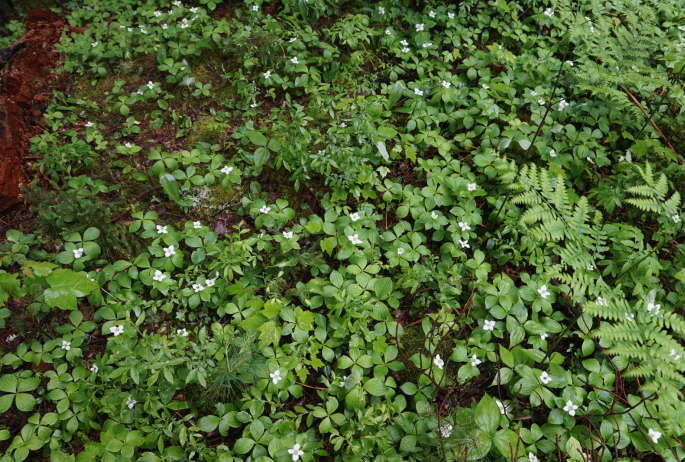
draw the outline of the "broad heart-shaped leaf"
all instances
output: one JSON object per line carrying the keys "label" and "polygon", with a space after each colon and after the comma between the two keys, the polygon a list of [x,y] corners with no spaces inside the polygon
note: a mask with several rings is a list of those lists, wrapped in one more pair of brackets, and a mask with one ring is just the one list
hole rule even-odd
{"label": "broad heart-shaped leaf", "polygon": [[198,425],[201,431],[209,433],[215,430],[219,424],[220,420],[219,416],[210,415],[204,417],[200,419]]}
{"label": "broad heart-shaped leaf", "polygon": [[254,440],[247,438],[240,438],[236,443],[234,447],[234,452],[238,454],[244,454],[250,451],[254,445]]}
{"label": "broad heart-shaped leaf", "polygon": [[0,391],[8,393],[16,393],[17,389],[17,383],[18,381],[16,376],[9,374],[7,374],[0,377]]}
{"label": "broad heart-shaped leaf", "polygon": [[51,287],[44,291],[44,296],[45,302],[51,307],[58,307],[67,310],[72,310],[77,309],[77,297],[84,297],[98,289],[98,285],[88,279],[85,274],[79,273],[66,269],[58,269],[48,276],[47,281]]}
{"label": "broad heart-shaped leaf", "polygon": [[375,281],[374,289],[376,297],[381,300],[386,298],[392,292],[393,286],[392,280],[389,278],[382,278]]}
{"label": "broad heart-shaped leaf", "polygon": [[486,433],[492,433],[499,425],[500,418],[501,414],[498,407],[493,399],[487,395],[484,395],[476,408],[474,416],[477,428],[481,429]]}
{"label": "broad heart-shaped leaf", "polygon": [[181,200],[178,184],[176,180],[170,173],[165,173],[160,176],[160,182],[164,190],[172,201],[176,202],[182,201]]}
{"label": "broad heart-shaped leaf", "polygon": [[15,394],[8,394],[6,395],[0,396],[0,414],[1,414],[7,411],[11,406],[13,402]]}
{"label": "broad heart-shaped leaf", "polygon": [[366,397],[364,391],[358,386],[351,390],[348,394],[345,399],[346,405],[347,408],[352,410],[361,409],[365,408],[366,402]]}
{"label": "broad heart-shaped leaf", "polygon": [[20,411],[26,412],[31,411],[34,407],[36,403],[35,399],[32,395],[25,393],[18,393],[16,396],[16,400],[15,404]]}
{"label": "broad heart-shaped leaf", "polygon": [[257,131],[252,131],[248,133],[248,137],[252,143],[258,146],[266,146],[267,142],[267,138],[261,133]]}
{"label": "broad heart-shaped leaf", "polygon": [[382,396],[386,393],[387,389],[386,385],[385,385],[381,379],[377,378],[372,378],[365,383],[363,388],[373,396]]}

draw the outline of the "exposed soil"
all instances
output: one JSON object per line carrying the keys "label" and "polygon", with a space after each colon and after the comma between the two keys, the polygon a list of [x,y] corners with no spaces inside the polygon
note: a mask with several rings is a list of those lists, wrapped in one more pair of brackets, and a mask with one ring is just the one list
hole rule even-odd
{"label": "exposed soil", "polygon": [[27,183],[27,176],[23,168],[23,158],[28,155],[29,139],[42,131],[44,123],[42,115],[48,104],[51,85],[59,78],[50,71],[60,64],[60,55],[55,48],[54,44],[59,41],[64,28],[68,27],[70,31],[79,33],[83,30],[70,27],[56,14],[49,10],[36,9],[28,14],[26,22],[26,31],[23,37],[0,53],[0,62],[5,66],[0,76],[0,212],[20,202],[21,186]]}

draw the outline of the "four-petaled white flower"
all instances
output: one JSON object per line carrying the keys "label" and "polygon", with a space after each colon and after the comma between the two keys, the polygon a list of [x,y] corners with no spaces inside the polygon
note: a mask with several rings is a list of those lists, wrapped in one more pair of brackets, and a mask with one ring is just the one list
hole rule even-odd
{"label": "four-petaled white flower", "polygon": [[459,240],[460,246],[461,244],[462,249],[466,248],[470,248],[470,246],[468,242],[468,240]]}
{"label": "four-petaled white flower", "polygon": [[271,208],[266,206],[267,205],[263,205],[260,210],[261,213],[266,214],[271,210]]}
{"label": "four-petaled white flower", "polygon": [[284,378],[280,376],[280,370],[277,370],[273,373],[271,373],[269,374],[271,378],[273,383],[276,384]]}
{"label": "four-petaled white flower", "polygon": [[400,246],[397,250],[397,254],[400,255],[402,255],[405,251],[405,249],[401,247]]}
{"label": "four-petaled white flower", "polygon": [[429,14],[429,15],[431,18],[435,18],[436,14],[434,11],[430,11]]}
{"label": "four-petaled white flower", "polygon": [[285,232],[284,230],[283,235],[286,239],[291,239],[293,237],[293,233],[292,231],[288,232]]}
{"label": "four-petaled white flower", "polygon": [[362,243],[363,242],[359,239],[358,234],[353,234],[355,235],[349,235],[347,236],[350,241],[353,245],[357,245]]}
{"label": "four-petaled white flower", "polygon": [[197,8],[196,7],[192,7],[188,10],[190,10],[190,12],[195,13],[197,12]]}
{"label": "four-petaled white flower", "polygon": [[440,354],[436,355],[434,359],[434,363],[438,368],[442,370],[444,365],[444,360],[440,358]]}
{"label": "four-petaled white flower", "polygon": [[165,252],[165,257],[170,257],[174,255],[176,255],[175,248],[173,245],[168,246],[170,247],[164,248],[163,247],[164,254]]}
{"label": "four-petaled white flower", "polygon": [[77,249],[73,249],[73,254],[75,259],[77,259],[81,258],[84,252],[84,250],[83,248],[79,248]]}
{"label": "four-petaled white flower", "polygon": [[409,48],[405,47],[400,50],[404,53],[408,53],[410,50]]}
{"label": "four-petaled white flower", "polygon": [[381,6],[379,6],[378,9],[378,13],[382,15],[385,14],[385,8]]}
{"label": "four-petaled white flower", "polygon": [[88,369],[92,372],[97,373],[99,369],[97,365],[95,364],[94,364]]}
{"label": "four-petaled white flower", "polygon": [[537,96],[537,92],[533,90],[532,90],[530,94],[532,95],[530,96]]}
{"label": "four-petaled white flower", "polygon": [[590,271],[594,271],[594,266],[591,264],[589,264],[587,268],[589,272]]}
{"label": "four-petaled white flower", "polygon": [[461,229],[463,231],[467,231],[471,230],[470,226],[465,222],[459,222],[458,225]]}
{"label": "four-petaled white flower", "polygon": [[531,452],[529,452],[528,456],[529,462],[539,462],[537,457]]}
{"label": "four-petaled white flower", "polygon": [[478,359],[476,355],[477,354],[473,354],[472,358],[471,359],[471,365],[475,367],[481,364],[481,360]]}
{"label": "four-petaled white flower", "polygon": [[483,327],[483,330],[488,331],[493,331],[496,323],[496,321],[492,320],[486,320]]}
{"label": "four-petaled white flower", "polygon": [[423,48],[427,48],[433,45],[432,44],[431,42],[427,42],[422,45]]}
{"label": "four-petaled white flower", "polygon": [[63,340],[62,345],[62,349],[69,351],[70,349],[71,342]]}
{"label": "four-petaled white flower", "polygon": [[114,326],[110,327],[110,333],[112,333],[115,337],[123,333],[124,332],[124,328],[123,325],[118,325],[120,326]]}
{"label": "four-petaled white flower", "polygon": [[477,184],[475,183],[469,183],[468,186],[468,191],[475,191],[477,188]]}
{"label": "four-petaled white flower", "polygon": [[149,81],[147,85],[149,89],[153,89],[154,87],[154,83],[151,81]]}
{"label": "four-petaled white flower", "polygon": [[570,400],[569,399],[563,409],[564,411],[568,412],[570,416],[575,416],[575,410],[579,407]]}
{"label": "four-petaled white flower", "polygon": [[655,444],[658,444],[658,440],[662,435],[661,433],[650,428],[649,428],[648,432],[648,436],[653,440]]}
{"label": "four-petaled white flower", "polygon": [[93,125],[93,123],[89,121],[90,122],[88,122],[84,125],[87,127],[92,127]]}
{"label": "four-petaled white flower", "polygon": [[408,42],[406,40],[402,40],[400,43],[401,45],[406,46],[408,45]]}
{"label": "four-petaled white flower", "polygon": [[127,399],[126,405],[127,405],[129,409],[133,409],[134,405],[138,402],[137,401],[132,399],[130,395]]}
{"label": "four-petaled white flower", "polygon": [[565,99],[562,98],[559,103],[559,107],[558,110],[561,111],[570,104],[566,102]]}
{"label": "four-petaled white flower", "polygon": [[97,41],[92,43],[92,47],[97,47],[98,43]]}
{"label": "four-petaled white flower", "polygon": [[153,280],[161,282],[162,281],[167,277],[164,273],[159,270],[156,270],[154,276],[153,275]]}
{"label": "four-petaled white flower", "polygon": [[451,434],[452,429],[453,429],[452,425],[448,423],[444,426],[440,428],[440,432],[442,437],[444,438],[448,438]]}
{"label": "four-petaled white flower", "polygon": [[554,14],[553,10],[551,8],[547,8],[543,13],[545,15],[549,17],[552,17]]}
{"label": "four-petaled white flower", "polygon": [[552,381],[552,379],[545,370],[540,376],[540,381],[541,379],[542,383],[546,385]]}
{"label": "four-petaled white flower", "polygon": [[556,157],[556,153],[554,149],[551,149],[550,152],[550,157]]}
{"label": "four-petaled white flower", "polygon": [[221,172],[227,175],[231,173],[233,169],[233,167],[225,166],[221,169]]}
{"label": "four-petaled white flower", "polygon": [[271,72],[269,71],[268,71],[263,74],[264,78],[268,80],[271,76]]}
{"label": "four-petaled white flower", "polygon": [[182,328],[184,329],[178,329],[177,331],[177,335],[179,335],[183,337],[187,337],[189,334],[186,329],[187,328]]}
{"label": "four-petaled white flower", "polygon": [[436,219],[438,218],[437,212],[433,211],[431,213],[431,218],[435,220]]}
{"label": "four-petaled white flower", "polygon": [[482,88],[487,89],[489,89],[489,86],[486,84],[482,84]]}
{"label": "four-petaled white flower", "polygon": [[442,81],[441,85],[445,88],[450,88],[451,86],[451,82],[443,81]]}
{"label": "four-petaled white flower", "polygon": [[359,214],[356,212],[355,212],[350,215],[350,219],[354,222],[358,221],[360,218]]}
{"label": "four-petaled white flower", "polygon": [[[658,315],[660,308],[660,304],[656,304],[649,302],[647,308],[648,311],[652,316],[657,315]],[[653,314],[652,311],[652,310],[655,310]]]}
{"label": "four-petaled white flower", "polygon": [[208,287],[212,287],[214,286],[216,282],[216,278],[212,278],[210,279],[206,279],[206,286]]}
{"label": "four-petaled white flower", "polygon": [[166,30],[168,27],[168,25],[167,24],[163,24],[162,26],[163,27],[161,28]]}
{"label": "four-petaled white flower", "polygon": [[294,64],[298,64],[299,62],[297,57],[292,57],[290,61]]}
{"label": "four-petaled white flower", "polygon": [[546,332],[541,334],[540,335],[541,340],[545,340],[547,338],[548,334]]}
{"label": "four-petaled white flower", "polygon": [[192,287],[196,293],[200,292],[204,290],[204,287],[200,284],[193,284]]}
{"label": "four-petaled white flower", "polygon": [[498,407],[502,415],[505,415],[506,411],[506,408],[502,402],[498,400],[496,400],[496,404]]}
{"label": "four-petaled white flower", "polygon": [[424,30],[424,24],[422,23],[420,24],[416,24],[416,31],[419,32]]}
{"label": "four-petaled white flower", "polygon": [[257,11],[259,11],[259,7],[257,5],[253,5],[252,10],[256,12]]}
{"label": "four-petaled white flower", "polygon": [[194,221],[193,223],[194,229],[201,229],[202,227],[202,225],[200,221]]}
{"label": "four-petaled white flower", "polygon": [[159,17],[163,14],[159,11],[155,11],[154,14],[155,17]]}
{"label": "four-petaled white flower", "polygon": [[168,233],[167,228],[167,226],[165,226],[157,225],[156,228],[157,233],[162,234],[166,234]]}
{"label": "four-petaled white flower", "polygon": [[543,299],[547,299],[547,298],[550,294],[550,292],[548,290],[546,285],[542,285],[538,291],[538,292]]}
{"label": "four-petaled white flower", "polygon": [[448,18],[450,19],[454,19],[455,15],[454,13],[448,13]]}
{"label": "four-petaled white flower", "polygon": [[288,448],[288,453],[291,454],[293,462],[297,462],[298,461],[300,456],[304,455],[304,453],[300,448],[300,444],[295,444],[293,448],[289,449]]}
{"label": "four-petaled white flower", "polygon": [[419,96],[423,96],[423,91],[417,88],[415,88],[414,91],[415,94]]}
{"label": "four-petaled white flower", "polygon": [[342,122],[340,125],[341,128],[346,128],[347,126],[345,122]]}
{"label": "four-petaled white flower", "polygon": [[678,214],[677,214],[672,217],[672,218],[675,223],[678,223],[680,220],[680,218]]}

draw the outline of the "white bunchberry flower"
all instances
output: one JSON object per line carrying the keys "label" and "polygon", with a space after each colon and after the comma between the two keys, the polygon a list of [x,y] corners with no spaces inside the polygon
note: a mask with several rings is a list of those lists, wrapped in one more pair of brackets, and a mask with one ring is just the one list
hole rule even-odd
{"label": "white bunchberry flower", "polygon": [[353,245],[357,245],[362,243],[363,242],[359,239],[358,234],[353,234],[355,235],[349,235],[347,236],[350,241]]}
{"label": "white bunchberry flower", "polygon": [[196,7],[192,7],[189,9],[191,13],[195,13],[197,12],[197,8]]}
{"label": "white bunchberry flower", "polygon": [[123,333],[124,331],[124,326],[122,325],[118,325],[120,326],[114,326],[110,327],[110,333],[112,333],[115,337]]}
{"label": "white bunchberry flower", "polygon": [[97,47],[98,43],[97,41],[92,43],[92,47]]}
{"label": "white bunchberry flower", "polygon": [[551,158],[552,157],[556,157],[556,153],[554,149],[551,149],[549,154]]}
{"label": "white bunchberry flower", "polygon": [[350,219],[354,222],[358,221],[360,218],[359,214],[356,212],[355,212],[350,215]]}
{"label": "white bunchberry flower", "polygon": [[389,36],[390,34],[391,36],[391,29],[389,28],[385,30],[385,34]]}
{"label": "white bunchberry flower", "polygon": [[531,452],[529,452],[528,456],[529,462],[539,462],[538,458]]}
{"label": "white bunchberry flower", "polygon": [[461,229],[463,231],[467,231],[471,230],[470,226],[465,222],[459,222],[458,225]]}
{"label": "white bunchberry flower", "polygon": [[423,91],[417,88],[415,88],[414,91],[415,94],[419,96],[423,96]]}
{"label": "white bunchberry flower", "polygon": [[562,98],[559,103],[559,107],[558,110],[561,111],[566,107],[569,106],[569,103],[566,102],[565,99]]}
{"label": "white bunchberry flower", "polygon": [[427,42],[423,44],[422,45],[423,48],[427,48],[433,45],[432,44],[431,42]]}
{"label": "white bunchberry flower", "polygon": [[579,407],[570,400],[569,399],[563,409],[564,411],[568,412],[570,416],[575,416],[575,410]]}
{"label": "white bunchberry flower", "polygon": [[483,330],[488,331],[493,331],[496,323],[496,321],[492,320],[486,320],[483,327]]}
{"label": "white bunchberry flower", "polygon": [[145,94],[140,90],[137,90],[136,93],[137,94],[142,96],[143,95]]}
{"label": "white bunchberry flower", "polygon": [[177,335],[179,335],[183,337],[187,337],[189,334],[186,329],[187,328],[182,328],[184,329],[178,329],[177,331]]}
{"label": "white bunchberry flower", "polygon": [[264,78],[268,80],[271,76],[271,72],[269,71],[268,71],[263,74]]}
{"label": "white bunchberry flower", "polygon": [[545,340],[548,336],[548,334],[547,333],[544,333],[540,334],[540,336],[541,340]]}
{"label": "white bunchberry flower", "polygon": [[166,30],[168,27],[168,26],[166,23],[161,25],[162,29]]}
{"label": "white bunchberry flower", "polygon": [[475,183],[469,183],[468,186],[468,191],[475,191],[477,188],[477,184]]}
{"label": "white bunchberry flower", "polygon": [[176,255],[175,248],[173,245],[168,246],[170,247],[164,248],[163,247],[164,254],[165,252],[165,257],[170,257],[174,255]]}
{"label": "white bunchberry flower", "polygon": [[408,42],[406,40],[402,40],[401,42],[400,40],[400,44],[404,46],[408,46]]}
{"label": "white bunchberry flower", "polygon": [[454,13],[448,13],[448,18],[450,19],[454,19],[455,15]]}
{"label": "white bunchberry flower", "polygon": [[153,280],[161,282],[162,281],[167,277],[164,273],[159,270],[156,270],[154,276],[153,275]]}
{"label": "white bunchberry flower", "polygon": [[472,358],[471,359],[471,365],[474,367],[479,366],[477,365],[481,364],[481,360],[478,359],[476,355],[477,354],[473,354]]}
{"label": "white bunchberry flower", "polygon": [[84,252],[84,250],[83,248],[79,248],[77,249],[73,249],[73,254],[75,259],[77,259],[81,258]]}
{"label": "white bunchberry flower", "polygon": [[291,454],[293,462],[297,462],[300,456],[304,455],[304,453],[300,448],[300,444],[295,444],[293,448],[289,449],[288,448],[288,453]]}
{"label": "white bunchberry flower", "polygon": [[192,287],[194,289],[195,293],[198,293],[204,290],[204,287],[200,284],[193,284]]}
{"label": "white bunchberry flower", "polygon": [[269,374],[271,379],[272,379],[273,384],[276,384],[284,378],[280,376],[280,370],[277,370],[273,373],[271,373]]}
{"label": "white bunchberry flower", "polygon": [[174,4],[172,5],[179,6],[181,5],[181,1],[180,0],[176,0],[172,2]]}
{"label": "white bunchberry flower", "polygon": [[293,43],[298,39],[294,37],[293,37],[289,39],[289,43]]}
{"label": "white bunchberry flower", "polygon": [[566,61],[565,62],[565,63],[572,67],[574,66],[574,65],[573,61],[568,60]]}
{"label": "white bunchberry flower", "polygon": [[434,11],[430,11],[429,13],[429,17],[434,18],[435,18],[436,14]]}
{"label": "white bunchberry flower", "polygon": [[416,31],[419,32],[424,30],[424,24],[422,23],[420,24],[416,24]]}
{"label": "white bunchberry flower", "polygon": [[548,290],[546,285],[542,285],[538,291],[538,292],[543,299],[547,299],[547,298],[550,294],[550,292]]}
{"label": "white bunchberry flower", "polygon": [[385,13],[385,8],[381,6],[379,6],[378,9],[378,13],[382,15],[386,14]]}
{"label": "white bunchberry flower", "polygon": [[216,279],[217,278],[213,278],[209,279],[206,279],[206,286],[209,287],[213,287],[215,285]]}
{"label": "white bunchberry flower", "polygon": [[545,101],[544,99],[540,99],[539,98],[538,103],[540,106],[544,106],[545,105]]}
{"label": "white bunchberry flower", "polygon": [[410,50],[409,48],[405,47],[400,50],[404,53],[408,53]]}
{"label": "white bunchberry flower", "polygon": [[69,351],[70,349],[71,342],[63,340],[62,343],[62,349]]}
{"label": "white bunchberry flower", "polygon": [[260,212],[264,214],[266,214],[270,212],[271,208],[266,206],[267,205],[263,205],[260,209]]}
{"label": "white bunchberry flower", "polygon": [[405,251],[405,249],[401,247],[400,246],[397,250],[397,254],[400,255],[402,255]]}
{"label": "white bunchberry flower", "polygon": [[159,11],[155,11],[154,14],[155,17],[161,17],[162,13]]}
{"label": "white bunchberry flower", "polygon": [[187,23],[183,23],[179,26],[183,29],[187,28],[188,26],[188,24]]}
{"label": "white bunchberry flower", "polygon": [[342,122],[340,125],[341,128],[346,128],[347,126],[345,122]]}
{"label": "white bunchberry flower", "polygon": [[[658,315],[660,308],[660,304],[656,304],[649,302],[647,308],[648,312],[653,316]],[[655,310],[653,314],[652,311],[652,310]]]}
{"label": "white bunchberry flower", "polygon": [[194,229],[201,229],[202,227],[202,225],[200,221],[194,221],[193,223]]}
{"label": "white bunchberry flower", "polygon": [[252,10],[256,12],[259,11],[259,6],[255,5],[253,5],[252,8]]}
{"label": "white bunchberry flower", "polygon": [[442,81],[441,85],[445,88],[450,88],[451,86],[451,82],[443,81]]}
{"label": "white bunchberry flower", "polygon": [[94,364],[88,369],[92,372],[97,373],[99,370],[98,366],[95,364]]}
{"label": "white bunchberry flower", "polygon": [[537,92],[533,90],[530,94],[532,95],[530,96],[537,96]]}
{"label": "white bunchberry flower", "polygon": [[505,415],[506,411],[506,408],[502,402],[498,400],[496,400],[496,404],[498,407],[502,415]]}
{"label": "white bunchberry flower", "polygon": [[677,214],[673,216],[672,219],[675,223],[679,223],[680,222],[680,218],[678,214]]}
{"label": "white bunchberry flower", "polygon": [[438,216],[436,212],[434,211],[431,212],[431,217],[433,220],[438,219]]}
{"label": "white bunchberry flower", "polygon": [[149,89],[153,89],[154,87],[154,83],[151,81],[149,81],[147,85]]}
{"label": "white bunchberry flower", "polygon": [[156,228],[157,233],[160,234],[166,234],[168,233],[167,228],[167,226],[165,226],[157,225]]}
{"label": "white bunchberry flower", "polygon": [[131,27],[126,29],[129,31],[127,32],[132,32],[133,30],[133,28]]}
{"label": "white bunchberry flower", "polygon": [[547,8],[543,13],[545,15],[549,17],[552,17],[554,14],[553,10],[551,8]]}
{"label": "white bunchberry flower", "polygon": [[655,444],[659,444],[658,443],[659,438],[663,435],[661,433],[650,428],[649,428],[648,432],[648,436],[652,439]]}
{"label": "white bunchberry flower", "polygon": [[486,84],[482,84],[482,88],[487,89],[489,89],[489,86]]}
{"label": "white bunchberry flower", "polygon": [[292,231],[288,232],[285,232],[284,230],[283,235],[286,239],[291,239],[293,237],[293,233]]}
{"label": "white bunchberry flower", "polygon": [[85,124],[85,127],[92,127],[93,125],[93,123],[89,121]]}
{"label": "white bunchberry flower", "polygon": [[440,358],[440,356],[439,354],[435,356],[434,361],[435,366],[442,370],[444,366],[444,360]]}
{"label": "white bunchberry flower", "polygon": [[133,408],[137,402],[137,401],[132,399],[130,395],[127,399],[126,405],[127,405],[129,409],[133,409]]}
{"label": "white bunchberry flower", "polygon": [[221,172],[227,175],[231,173],[233,169],[233,167],[225,166],[221,169]]}
{"label": "white bunchberry flower", "polygon": [[542,383],[546,385],[552,381],[552,379],[548,374],[547,372],[542,372],[541,376],[540,374],[540,379],[542,382]]}
{"label": "white bunchberry flower", "polygon": [[459,240],[460,246],[461,244],[462,249],[466,248],[470,248],[470,243],[469,245],[468,240]]}
{"label": "white bunchberry flower", "polygon": [[290,61],[294,64],[298,64],[299,62],[297,57],[292,57]]}
{"label": "white bunchberry flower", "polygon": [[439,429],[442,437],[444,438],[448,438],[451,434],[451,432],[453,428],[451,424],[447,424]]}

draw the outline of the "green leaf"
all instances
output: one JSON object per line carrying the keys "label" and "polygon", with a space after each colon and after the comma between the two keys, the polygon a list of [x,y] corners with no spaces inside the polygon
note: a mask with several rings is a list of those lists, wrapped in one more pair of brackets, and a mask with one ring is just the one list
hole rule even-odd
{"label": "green leaf", "polygon": [[255,443],[252,439],[246,438],[241,438],[237,440],[237,441],[234,447],[234,452],[238,454],[245,454],[251,450]]}
{"label": "green leaf", "polygon": [[165,173],[159,176],[160,183],[166,193],[170,199],[177,203],[181,201],[180,193],[178,184],[176,180],[170,173]]}
{"label": "green leaf", "polygon": [[213,431],[217,428],[221,420],[218,416],[210,415],[208,416],[202,417],[198,423],[199,428],[204,432],[208,433]]}
{"label": "green leaf", "polygon": [[75,310],[77,307],[77,298],[86,296],[100,287],[97,284],[89,280],[85,274],[79,273],[66,269],[57,269],[46,278],[51,287],[44,291],[44,296],[45,302],[51,307],[57,307],[67,310]]}
{"label": "green leaf", "polygon": [[96,239],[100,236],[100,232],[98,228],[93,227],[89,227],[84,233],[83,240],[86,241],[92,241]]}
{"label": "green leaf", "polygon": [[493,399],[489,395],[484,395],[476,408],[474,417],[477,428],[482,429],[484,432],[489,433],[493,432],[499,425],[500,418],[501,414],[498,407]]}
{"label": "green leaf", "polygon": [[383,396],[389,390],[380,378],[373,378],[366,381],[363,388],[373,396]]}
{"label": "green leaf", "polygon": [[34,407],[36,403],[35,398],[31,395],[27,393],[18,393],[16,396],[16,405],[19,410],[25,412],[31,411]]}
{"label": "green leaf", "polygon": [[259,146],[266,146],[268,141],[266,137],[261,133],[257,131],[252,131],[248,133],[248,137],[253,144]]}
{"label": "green leaf", "polygon": [[17,383],[18,381],[16,376],[9,374],[7,374],[0,377],[0,391],[8,393],[16,393],[17,389]]}
{"label": "green leaf", "polygon": [[11,406],[14,400],[15,395],[11,394],[6,395],[0,396],[0,414],[1,414],[7,411]]}
{"label": "green leaf", "polygon": [[345,398],[346,407],[351,410],[362,409],[365,407],[366,401],[366,397],[363,390],[357,386],[350,391]]}
{"label": "green leaf", "polygon": [[388,161],[389,159],[389,155],[386,148],[385,143],[381,141],[379,141],[376,145],[380,153],[384,160]]}
{"label": "green leaf", "polygon": [[374,287],[375,294],[378,299],[385,299],[392,292],[393,288],[393,284],[391,279],[386,277],[376,280]]}

